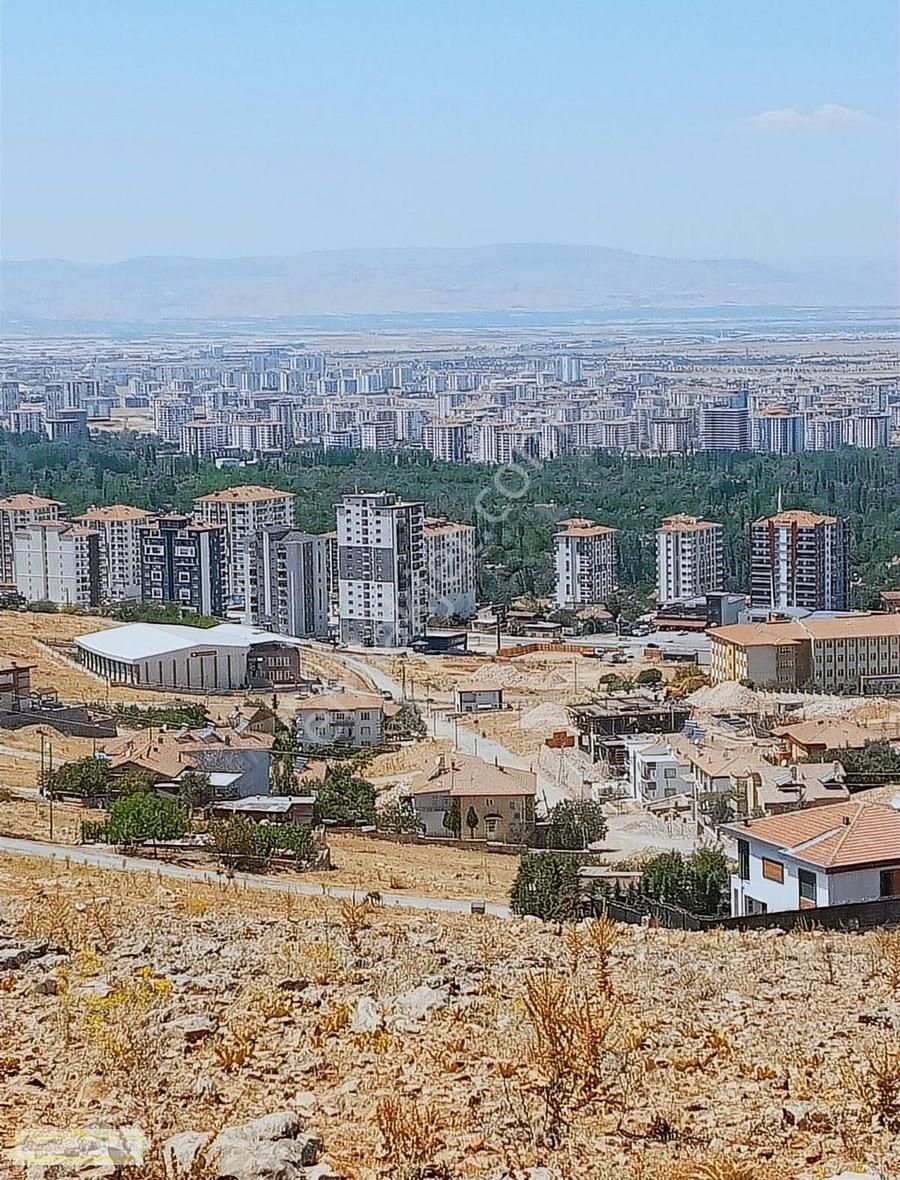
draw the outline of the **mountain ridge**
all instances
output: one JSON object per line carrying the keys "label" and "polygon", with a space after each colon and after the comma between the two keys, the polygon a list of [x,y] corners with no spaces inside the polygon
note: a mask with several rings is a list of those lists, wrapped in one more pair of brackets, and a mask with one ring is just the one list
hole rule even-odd
{"label": "mountain ridge", "polygon": [[220,321],[330,315],[407,315],[517,311],[578,311],[649,308],[683,309],[722,306],[837,306],[890,304],[894,296],[889,267],[869,266],[793,271],[746,259],[676,259],[599,246],[503,243],[476,247],[373,247],[232,258],[150,255],[108,263],[70,262],[66,260],[11,260],[0,263],[4,325],[17,329],[32,322],[128,322],[163,325],[168,321]]}

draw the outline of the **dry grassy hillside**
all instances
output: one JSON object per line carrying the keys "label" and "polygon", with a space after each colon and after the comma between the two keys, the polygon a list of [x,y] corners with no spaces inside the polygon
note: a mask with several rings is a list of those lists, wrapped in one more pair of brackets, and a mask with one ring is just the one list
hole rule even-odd
{"label": "dry grassy hillside", "polygon": [[158,1142],[177,1129],[211,1130],[274,1111],[295,1110],[321,1135],[333,1170],[351,1180],[466,1180],[537,1176],[559,1180],[809,1180],[867,1168],[895,1176],[900,1165],[900,937],[715,933],[703,935],[615,927],[602,922],[575,931],[529,921],[416,915],[212,887],[191,887],[147,877],[79,871],[11,858],[0,861],[0,908],[9,940],[46,940],[62,949],[0,973],[1,1128],[7,1142],[16,1126],[46,1121],[76,1126],[96,1119],[139,1122]]}

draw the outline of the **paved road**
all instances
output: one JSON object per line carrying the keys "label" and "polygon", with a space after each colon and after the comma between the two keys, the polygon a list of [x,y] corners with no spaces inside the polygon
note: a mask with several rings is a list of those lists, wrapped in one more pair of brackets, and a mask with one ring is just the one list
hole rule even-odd
{"label": "paved road", "polygon": [[[206,884],[219,884],[227,879],[224,874],[155,860],[121,855],[107,848],[61,845],[38,841],[0,837],[0,852],[36,857],[113,871],[142,872],[183,881],[195,881]],[[324,897],[342,900],[363,900],[367,894],[362,890],[283,880],[238,873],[232,879],[242,887],[264,891],[290,893],[311,897]],[[460,899],[417,896],[393,893],[380,893],[383,906],[424,911],[466,914],[471,912],[471,901]],[[507,918],[511,915],[508,906],[488,902],[484,910],[492,916]]]}
{"label": "paved road", "polygon": [[[449,739],[462,753],[475,754],[486,761],[516,769],[532,769],[532,760],[515,754],[495,740],[484,738],[457,719],[446,717],[446,707],[432,706],[419,700],[429,732],[438,737]],[[324,645],[311,645],[363,678],[378,692],[389,692],[397,701],[402,698],[402,685],[383,671],[367,663],[363,657]],[[538,797],[548,809],[569,796],[546,774],[536,770]]]}
{"label": "paved road", "polygon": [[[40,763],[41,759],[40,753],[5,745],[0,744],[0,755],[4,755],[16,758]],[[60,764],[57,758],[56,765]]]}

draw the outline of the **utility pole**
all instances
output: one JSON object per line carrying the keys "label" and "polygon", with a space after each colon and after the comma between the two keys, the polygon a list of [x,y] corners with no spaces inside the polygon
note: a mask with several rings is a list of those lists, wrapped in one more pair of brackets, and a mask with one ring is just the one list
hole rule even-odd
{"label": "utility pole", "polygon": [[[49,796],[49,838],[52,843],[54,833],[53,812],[53,796],[51,790]],[[53,769],[53,751],[52,738],[48,743],[48,764],[49,776],[52,777]]]}

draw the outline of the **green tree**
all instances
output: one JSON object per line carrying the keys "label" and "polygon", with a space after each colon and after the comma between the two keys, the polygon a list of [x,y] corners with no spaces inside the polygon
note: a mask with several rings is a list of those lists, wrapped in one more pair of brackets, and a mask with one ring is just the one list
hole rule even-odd
{"label": "green tree", "polygon": [[318,821],[330,821],[347,824],[374,824],[376,792],[374,786],[366,780],[353,774],[349,768],[342,766],[330,766],[319,789],[315,806],[315,816]]}
{"label": "green tree", "polygon": [[896,752],[890,744],[883,742],[869,742],[860,749],[834,749],[826,751],[820,759],[824,762],[840,762],[846,771],[846,784],[849,790],[858,790],[893,783],[900,783],[900,753]]}
{"label": "green tree", "polygon": [[579,869],[583,862],[579,857],[558,852],[533,852],[522,854],[510,894],[511,907],[514,913],[521,915],[533,915],[548,921],[576,920],[579,915]]}
{"label": "green tree", "polygon": [[188,829],[188,819],[186,811],[181,805],[145,792],[136,792],[117,799],[111,806],[106,826],[107,841],[114,844],[131,845],[150,840],[157,842],[181,838]]}
{"label": "green tree", "polygon": [[105,798],[110,792],[111,775],[108,761],[91,756],[65,763],[48,776],[46,783],[46,793],[54,798],[65,796],[75,796],[81,798]]}
{"label": "green tree", "polygon": [[563,801],[555,805],[549,813],[549,827],[547,833],[547,846],[553,849],[584,850],[589,844],[603,840],[606,835],[608,826],[603,810],[602,804],[591,800]]}
{"label": "green tree", "polygon": [[264,872],[268,869],[272,854],[262,825],[241,817],[236,817],[225,820],[210,822],[208,833],[212,846],[223,863],[234,871]]}
{"label": "green tree", "polygon": [[379,830],[395,834],[419,834],[421,827],[412,804],[409,800],[405,799],[390,803],[377,810],[376,817],[376,823]]}
{"label": "green tree", "polygon": [[213,801],[215,793],[211,785],[208,773],[202,771],[192,770],[184,773],[178,781],[179,797],[183,805],[188,809],[203,806]]}
{"label": "green tree", "polygon": [[474,839],[476,830],[479,822],[477,813],[472,805],[470,805],[467,811],[466,818],[466,826],[469,831],[469,835],[470,839]]}
{"label": "green tree", "polygon": [[729,863],[722,849],[707,847],[699,849],[687,857],[676,851],[659,854],[642,864],[641,892],[653,898],[700,915],[717,915],[727,907],[730,872]]}
{"label": "green tree", "polygon": [[144,794],[152,791],[156,780],[153,774],[143,769],[137,768],[112,776],[110,780],[110,791],[121,797],[137,794]]}
{"label": "green tree", "polygon": [[442,825],[449,834],[458,839],[461,835],[462,823],[459,798],[451,798],[449,806],[442,819]]}
{"label": "green tree", "polygon": [[653,668],[646,668],[639,672],[635,679],[635,685],[645,687],[655,687],[659,685],[663,682],[663,674],[659,669]]}
{"label": "green tree", "polygon": [[383,732],[385,739],[390,741],[407,740],[423,740],[427,735],[427,726],[417,705],[411,702],[407,701],[401,704],[397,712],[391,716],[385,716]]}

